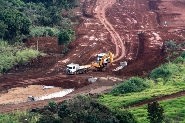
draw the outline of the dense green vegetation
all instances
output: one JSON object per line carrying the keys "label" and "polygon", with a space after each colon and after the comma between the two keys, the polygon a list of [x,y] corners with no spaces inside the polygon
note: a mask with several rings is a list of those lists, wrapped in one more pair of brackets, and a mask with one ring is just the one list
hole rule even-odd
{"label": "dense green vegetation", "polygon": [[61,103],[57,104],[54,101],[50,101],[48,106],[42,107],[44,108],[37,109],[33,112],[20,112],[7,114],[0,114],[0,121],[7,123],[11,122],[14,123],[137,123],[137,121],[134,116],[133,114],[126,110],[111,110],[105,106],[99,103],[95,100],[87,96],[78,96],[73,99],[65,101]]}
{"label": "dense green vegetation", "polygon": [[[1,0],[0,2],[2,3],[0,6],[0,25],[1,29],[0,34],[0,38],[2,38],[10,43],[13,43],[20,40],[25,37],[31,36],[58,36],[59,33],[58,30],[67,30],[71,29],[73,22],[71,22],[70,18],[68,18],[62,17],[62,13],[61,15],[62,10],[69,10],[77,6],[78,6],[78,4],[76,0],[47,0],[49,1],[43,0],[11,0],[5,1],[7,0]],[[36,35],[36,32],[38,32],[41,31],[41,32]]]}
{"label": "dense green vegetation", "polygon": [[139,92],[143,90],[144,90],[144,89],[149,87],[149,84],[145,81],[142,79],[138,77],[133,77],[130,79],[123,82],[125,83],[122,83],[113,88],[110,92],[111,94],[116,95],[123,94],[131,92]]}
{"label": "dense green vegetation", "polygon": [[30,34],[29,33],[29,28],[31,25],[31,23],[28,17],[27,17],[22,13],[16,10],[10,9],[5,9],[0,12],[0,21],[2,26],[3,24],[3,30],[4,30],[6,31],[2,31],[5,33],[1,33],[2,38],[3,38],[10,41],[15,41],[13,42],[17,41],[17,37],[24,35]]}
{"label": "dense green vegetation", "polygon": [[[69,10],[73,8],[78,6],[77,0],[7,0],[0,0],[1,3],[0,8],[0,37],[1,41],[0,46],[0,73],[4,72],[10,69],[15,65],[20,64],[25,64],[29,62],[33,58],[37,57],[40,53],[31,49],[27,49],[22,47],[17,46],[15,47],[14,45],[21,41],[24,38],[30,37],[51,36],[58,37],[59,41],[59,45],[67,45],[73,38],[75,33],[72,29],[73,23],[70,18],[64,18],[61,14],[63,10]],[[65,47],[65,54],[67,50]]]}

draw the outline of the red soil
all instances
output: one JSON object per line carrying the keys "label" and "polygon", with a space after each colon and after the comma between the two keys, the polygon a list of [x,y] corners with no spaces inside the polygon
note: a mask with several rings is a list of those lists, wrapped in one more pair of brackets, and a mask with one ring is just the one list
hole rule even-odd
{"label": "red soil", "polygon": [[[63,47],[57,45],[57,38],[48,37],[34,38],[29,38],[24,40],[26,47],[36,47],[37,39],[39,43],[39,49],[48,54],[47,56],[41,56],[33,60],[30,64],[23,66],[17,66],[8,72],[8,74],[4,74],[0,76],[0,88],[1,93],[5,93],[9,88],[29,85],[34,84],[42,84],[55,86],[59,86],[65,88],[73,87],[78,89],[74,92],[83,93],[79,91],[82,87],[89,91],[92,87],[97,88],[106,84],[104,83],[95,87],[91,84],[88,83],[87,78],[91,76],[116,76],[120,78],[136,75],[144,75],[164,62],[165,56],[163,49],[163,42],[169,39],[173,39],[178,42],[180,42],[185,39],[185,15],[183,12],[185,11],[184,4],[185,6],[185,1],[181,0],[167,0],[169,1],[158,0],[154,1],[144,0],[79,0],[81,7],[74,10],[76,16],[74,19],[79,19],[79,24],[74,26],[76,33],[74,41],[70,43],[68,47],[71,50],[65,55],[58,54],[63,51]],[[103,52],[107,52],[112,51],[115,55],[114,63],[110,65],[107,71],[99,72],[90,71],[90,73],[78,75],[65,75],[65,69],[66,65],[72,62],[82,65],[89,64],[96,60],[96,54]],[[31,102],[15,105],[6,105],[6,107],[0,104],[0,112],[8,112],[17,109],[34,108],[45,105],[47,104],[47,100],[45,101]],[[119,62],[127,60],[128,66],[117,72],[111,70],[119,66]],[[72,96],[54,99],[57,101],[61,101],[67,98],[71,98]],[[116,83],[108,82],[109,86],[112,86]],[[164,27],[165,20],[167,23],[167,27]]]}

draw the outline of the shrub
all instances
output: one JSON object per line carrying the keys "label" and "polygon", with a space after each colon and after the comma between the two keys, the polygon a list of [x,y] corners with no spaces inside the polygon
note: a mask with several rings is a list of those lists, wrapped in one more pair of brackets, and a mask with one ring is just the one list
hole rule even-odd
{"label": "shrub", "polygon": [[70,123],[68,122],[75,123],[119,123],[119,121],[109,109],[103,105],[99,104],[98,102],[94,100],[89,97],[81,96],[79,96],[71,100],[69,100],[61,105],[58,115],[62,118],[63,123]]}
{"label": "shrub", "polygon": [[75,32],[73,30],[69,29],[70,30],[63,30],[59,33],[58,38],[58,45],[66,45],[74,38]]}
{"label": "shrub", "polygon": [[183,58],[185,58],[185,51],[184,51],[179,55]]}
{"label": "shrub", "polygon": [[150,79],[151,78],[155,80],[159,78],[161,78],[166,82],[175,72],[179,71],[179,66],[175,65],[177,64],[169,63],[171,64],[165,64],[151,71],[150,75]]}
{"label": "shrub", "polygon": [[119,121],[119,123],[138,123],[138,122],[132,113],[127,110],[113,110],[114,113],[116,117]]}
{"label": "shrub", "polygon": [[16,58],[18,63],[22,64],[26,64],[27,63],[33,58],[37,57],[39,54],[39,52],[35,50],[29,49],[25,49],[27,50],[24,50],[16,52]]}
{"label": "shrub", "polygon": [[46,110],[39,119],[40,120],[36,122],[39,123],[54,123],[55,119],[54,115],[52,114],[54,113],[49,112],[51,111]]}
{"label": "shrub", "polygon": [[133,92],[138,92],[145,89],[149,87],[149,84],[146,83],[145,80],[142,79],[137,77],[133,77],[130,79],[125,81],[121,84],[120,84],[113,88],[110,92],[111,94],[116,95],[128,93]]}
{"label": "shrub", "polygon": [[37,27],[32,27],[31,29],[30,36],[33,37],[48,36],[53,36],[57,37],[60,31],[58,30],[60,29],[48,27],[41,27],[35,26]]}
{"label": "shrub", "polygon": [[11,43],[15,43],[13,42],[17,41],[13,39],[22,35],[26,35],[29,34],[29,27],[31,26],[31,22],[27,16],[23,13],[18,11],[19,10],[12,9],[8,8],[10,9],[4,9],[4,10],[0,12],[0,20],[4,22],[5,27],[7,27],[4,35],[3,38],[10,41],[11,39]]}
{"label": "shrub", "polygon": [[148,106],[148,110],[147,108],[148,112],[148,117],[147,117],[150,121],[150,123],[162,123],[164,116],[163,118],[163,113],[164,111],[162,107],[162,106],[159,105],[157,101],[155,102],[149,103]]}
{"label": "shrub", "polygon": [[48,106],[49,104],[49,110],[54,113],[58,112],[57,111],[57,103],[52,100],[53,101],[49,101]]}
{"label": "shrub", "polygon": [[25,64],[27,63],[32,59],[36,57],[40,54],[39,52],[31,49],[24,49],[22,46],[22,49],[15,47],[12,46],[7,44],[6,42],[0,41],[0,73],[4,72],[10,69],[15,65],[20,64]]}
{"label": "shrub", "polygon": [[172,63],[177,63],[175,64],[180,63],[184,63],[185,61],[185,59],[182,57],[181,56],[177,57],[175,60],[174,59]]}

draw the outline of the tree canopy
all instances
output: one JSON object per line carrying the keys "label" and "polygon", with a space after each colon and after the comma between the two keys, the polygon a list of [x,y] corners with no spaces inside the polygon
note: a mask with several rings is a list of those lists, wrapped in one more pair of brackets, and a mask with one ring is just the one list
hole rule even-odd
{"label": "tree canopy", "polygon": [[[18,35],[24,35],[29,34],[29,29],[31,25],[31,22],[28,17],[27,17],[22,13],[16,10],[10,9],[6,9],[2,11],[1,12],[0,14],[1,26],[4,27],[4,30],[1,34],[2,37],[7,40],[11,40],[15,39]],[[7,28],[7,31],[4,31],[6,30]]]}

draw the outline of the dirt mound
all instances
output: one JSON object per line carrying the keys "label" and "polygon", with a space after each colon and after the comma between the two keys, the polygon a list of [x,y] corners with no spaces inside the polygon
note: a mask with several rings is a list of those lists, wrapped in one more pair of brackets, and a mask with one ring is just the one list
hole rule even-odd
{"label": "dirt mound", "polygon": [[28,38],[23,40],[23,41],[25,44],[25,46],[30,47],[34,49],[37,49],[37,41],[38,43],[38,50],[40,51],[44,51],[42,52],[50,54],[55,53],[63,53],[61,52],[65,49],[64,48],[63,46],[58,46],[57,39],[57,37],[40,37],[38,38]]}

